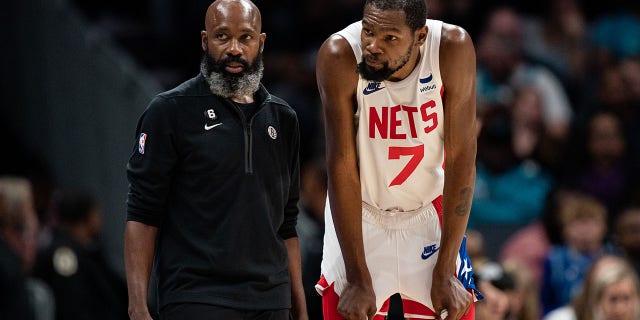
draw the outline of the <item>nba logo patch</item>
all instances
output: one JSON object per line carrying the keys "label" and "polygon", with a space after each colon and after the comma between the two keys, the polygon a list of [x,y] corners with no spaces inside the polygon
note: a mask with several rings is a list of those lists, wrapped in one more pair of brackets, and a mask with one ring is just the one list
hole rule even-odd
{"label": "nba logo patch", "polygon": [[143,133],[142,132],[139,138],[139,143],[138,150],[140,154],[144,154],[145,148],[145,144],[147,136],[147,134]]}

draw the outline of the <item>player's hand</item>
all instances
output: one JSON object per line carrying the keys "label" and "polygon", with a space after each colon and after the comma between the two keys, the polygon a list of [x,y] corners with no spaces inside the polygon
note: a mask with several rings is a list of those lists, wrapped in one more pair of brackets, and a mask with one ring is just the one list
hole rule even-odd
{"label": "player's hand", "polygon": [[467,313],[473,300],[471,293],[467,291],[459,280],[454,276],[450,275],[442,276],[437,276],[435,272],[434,274],[432,283],[431,294],[432,301],[436,315],[436,319],[459,320]]}
{"label": "player's hand", "polygon": [[371,284],[362,285],[360,284],[347,284],[340,296],[338,307],[339,314],[346,320],[357,320],[372,319],[376,311],[375,294]]}

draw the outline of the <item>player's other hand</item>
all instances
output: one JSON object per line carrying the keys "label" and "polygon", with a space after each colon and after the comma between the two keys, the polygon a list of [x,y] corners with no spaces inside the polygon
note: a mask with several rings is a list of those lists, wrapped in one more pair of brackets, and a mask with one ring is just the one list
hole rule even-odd
{"label": "player's other hand", "polygon": [[[434,273],[431,292],[432,301],[437,319],[445,319],[439,316],[446,314],[446,320],[459,320],[467,313],[473,300],[472,294],[467,291],[459,280],[454,276],[450,275],[439,277]],[[445,309],[446,313],[442,314]]]}
{"label": "player's other hand", "polygon": [[372,319],[376,311],[375,294],[371,285],[351,284],[350,282],[345,288],[340,296],[338,307],[339,314],[346,320],[357,320]]}

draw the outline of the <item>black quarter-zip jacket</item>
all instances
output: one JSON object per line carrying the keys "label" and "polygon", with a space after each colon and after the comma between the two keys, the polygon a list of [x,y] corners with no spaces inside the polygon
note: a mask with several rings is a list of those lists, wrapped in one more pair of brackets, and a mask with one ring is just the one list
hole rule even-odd
{"label": "black quarter-zip jacket", "polygon": [[262,85],[254,97],[259,106],[250,120],[232,101],[212,94],[204,77],[199,75],[174,88],[155,97],[139,120],[133,153],[127,167],[129,186],[127,220],[159,227],[155,258],[160,308],[171,303],[203,303],[232,308],[257,310],[290,308],[291,298],[287,252],[283,240],[296,236],[297,203],[299,196],[299,129],[295,112],[286,102],[268,93]]}

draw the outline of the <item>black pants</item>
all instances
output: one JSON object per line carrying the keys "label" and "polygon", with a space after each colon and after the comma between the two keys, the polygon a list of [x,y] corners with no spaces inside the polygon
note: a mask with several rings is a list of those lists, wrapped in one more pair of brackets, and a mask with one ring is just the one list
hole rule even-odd
{"label": "black pants", "polygon": [[252,311],[231,309],[207,304],[189,303],[171,304],[164,307],[160,312],[160,320],[245,320],[290,320],[290,309]]}

